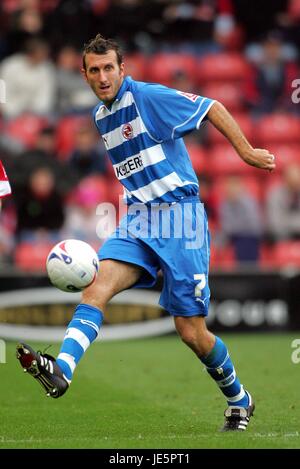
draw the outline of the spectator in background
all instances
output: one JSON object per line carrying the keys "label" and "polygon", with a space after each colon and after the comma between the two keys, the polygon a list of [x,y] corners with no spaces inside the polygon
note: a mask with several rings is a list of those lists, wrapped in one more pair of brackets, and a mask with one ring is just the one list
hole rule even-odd
{"label": "spectator in background", "polygon": [[49,116],[53,111],[55,92],[55,70],[49,59],[49,49],[47,43],[43,40],[39,38],[27,40],[24,53],[15,54],[7,58],[2,62],[1,73],[1,78],[6,82],[6,101],[5,106],[2,106],[2,114],[7,119],[13,118],[25,112],[30,112],[42,115]]}
{"label": "spectator in background", "polygon": [[88,111],[97,104],[97,100],[91,90],[86,87],[81,77],[79,65],[79,57],[76,49],[72,46],[64,46],[60,51],[58,55],[57,62],[56,82],[57,88],[57,98],[55,108],[56,112],[60,115],[83,112]]}
{"label": "spectator in background", "polygon": [[280,33],[272,32],[267,35],[262,44],[261,47],[249,49],[249,59],[254,61],[254,73],[250,77],[246,94],[248,94],[247,100],[255,112],[259,114],[273,112],[279,109],[289,109],[291,105],[291,80],[297,76],[297,68],[295,63],[290,58],[290,54],[284,46]]}
{"label": "spectator in background", "polygon": [[300,0],[288,0],[287,10],[278,13],[277,18],[277,23],[284,36],[286,40],[294,44],[300,52]]}
{"label": "spectator in background", "polygon": [[164,5],[160,2],[153,2],[141,0],[111,0],[109,7],[105,15],[105,21],[103,21],[102,27],[97,27],[106,35],[112,37],[117,34],[123,44],[124,49],[128,52],[133,52],[139,49],[147,53],[152,50],[153,46],[151,37],[149,33],[157,38],[159,38],[164,30],[164,22],[162,16],[162,12]]}
{"label": "spectator in background", "polygon": [[108,199],[107,188],[106,182],[99,177],[90,176],[82,180],[75,190],[70,204],[68,204],[66,211],[66,216],[64,225],[62,229],[62,237],[65,239],[71,238],[80,239],[96,247],[100,241],[105,239],[108,235],[105,231],[107,222],[111,226],[114,221],[112,211],[109,211],[103,220],[96,212],[98,204],[102,203],[106,203]]}
{"label": "spectator in background", "polygon": [[94,128],[88,122],[79,128],[75,135],[75,147],[69,158],[69,162],[70,170],[74,170],[78,180],[80,180],[85,177],[94,174],[105,174],[107,169],[106,160],[106,151],[103,142],[99,140]]}
{"label": "spectator in background", "polygon": [[174,47],[177,52],[179,47],[186,52],[202,54],[210,52],[214,52],[219,49],[213,39],[214,27],[214,19],[216,15],[217,4],[217,0],[191,0],[183,2],[168,2],[162,14],[166,30],[165,35],[169,42]]}
{"label": "spectator in background", "polygon": [[19,7],[13,12],[11,14],[8,20],[9,31],[6,40],[9,54],[17,53],[23,50],[24,44],[28,40],[34,37],[43,35],[43,17],[40,10],[40,4],[39,0],[23,1],[19,3]]}
{"label": "spectator in background", "polygon": [[17,222],[16,233],[18,241],[24,241],[35,242],[42,239],[51,242],[57,242],[60,238],[59,231],[63,224],[64,220],[64,202],[62,197],[57,190],[55,183],[55,177],[53,172],[47,167],[39,167],[32,172],[28,182],[23,188],[15,191],[15,199],[17,215]]}
{"label": "spectator in background", "polygon": [[195,93],[199,91],[194,81],[193,83],[192,81],[188,73],[187,73],[182,69],[178,69],[173,73],[172,78],[170,85],[172,88],[186,92],[195,92]]}
{"label": "spectator in background", "polygon": [[242,49],[244,42],[244,32],[240,25],[237,22],[234,16],[234,9],[231,0],[219,1],[218,7],[219,13],[215,18],[214,25],[214,37],[215,43],[219,46],[220,50],[226,50],[231,51],[238,50]]}
{"label": "spectator in background", "polygon": [[[45,27],[47,39],[50,43],[53,50],[58,50],[67,43],[75,46],[79,50],[86,39],[95,29],[102,29],[102,25],[101,16],[94,16],[94,12],[92,8],[92,0],[59,0],[47,15],[47,21],[45,21]],[[104,25],[107,21],[105,18]]]}
{"label": "spectator in background", "polygon": [[285,169],[283,176],[283,182],[269,191],[267,195],[266,206],[266,211],[268,226],[268,232],[272,240],[279,240],[300,239],[300,165],[291,165]]}
{"label": "spectator in background", "polygon": [[15,162],[11,172],[12,174],[12,180],[18,188],[22,187],[27,184],[30,177],[33,172],[40,167],[49,168],[55,176],[57,188],[60,193],[64,194],[70,190],[75,183],[75,174],[60,161],[57,159],[56,148],[56,140],[55,127],[48,126],[43,128],[38,135],[35,147],[22,153],[15,160]]}
{"label": "spectator in background", "polygon": [[259,258],[259,249],[262,237],[263,228],[262,223],[262,219],[259,207],[255,199],[246,191],[241,179],[236,176],[230,176],[226,182],[224,199],[220,202],[220,224],[221,236],[231,243],[234,249],[236,260],[241,263],[248,262],[257,262]]}

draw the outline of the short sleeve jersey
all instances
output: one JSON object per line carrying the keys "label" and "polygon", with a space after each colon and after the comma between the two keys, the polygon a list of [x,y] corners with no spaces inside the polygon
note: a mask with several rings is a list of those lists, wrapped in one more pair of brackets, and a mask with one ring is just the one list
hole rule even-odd
{"label": "short sleeve jersey", "polygon": [[192,166],[183,138],[187,134],[200,127],[215,100],[189,93],[183,92],[160,85],[135,81],[126,76],[115,99],[109,109],[102,102],[95,107],[93,115],[96,125],[103,139],[116,176],[125,188],[125,196],[127,204],[136,203],[143,203],[147,204],[159,202],[172,203],[189,196],[197,195],[199,190],[197,178]]}

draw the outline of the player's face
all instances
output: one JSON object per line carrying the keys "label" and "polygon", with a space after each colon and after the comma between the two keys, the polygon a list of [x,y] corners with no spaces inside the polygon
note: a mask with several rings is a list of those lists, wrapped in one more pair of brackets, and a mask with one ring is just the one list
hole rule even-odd
{"label": "player's face", "polygon": [[117,61],[117,56],[115,50],[110,50],[105,54],[101,54],[87,53],[85,57],[86,70],[82,69],[82,72],[86,80],[98,98],[106,104],[110,104],[114,99],[124,79],[124,64],[119,65]]}

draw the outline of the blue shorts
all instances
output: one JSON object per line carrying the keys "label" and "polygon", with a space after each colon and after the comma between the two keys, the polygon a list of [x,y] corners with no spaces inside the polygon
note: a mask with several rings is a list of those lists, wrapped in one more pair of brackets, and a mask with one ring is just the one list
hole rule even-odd
{"label": "blue shorts", "polygon": [[163,289],[158,303],[173,316],[193,316],[197,315],[206,316],[209,308],[210,292],[208,281],[209,261],[210,251],[209,247],[210,239],[208,230],[206,213],[198,197],[193,196],[185,199],[175,204],[152,204],[150,208],[143,204],[136,204],[129,206],[127,215],[123,217],[118,228],[101,247],[98,254],[100,260],[111,259],[135,264],[144,268],[144,273],[139,280],[133,287],[138,288],[150,287],[155,284],[158,270],[162,269],[164,280]]}

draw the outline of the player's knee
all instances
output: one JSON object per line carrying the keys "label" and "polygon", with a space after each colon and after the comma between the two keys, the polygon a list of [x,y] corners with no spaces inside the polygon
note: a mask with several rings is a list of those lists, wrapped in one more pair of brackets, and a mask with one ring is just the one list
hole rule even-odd
{"label": "player's knee", "polygon": [[84,290],[82,296],[82,302],[96,307],[103,311],[107,304],[114,295],[114,289],[100,282],[95,282],[94,284]]}
{"label": "player's knee", "polygon": [[200,357],[209,353],[213,347],[214,343],[214,335],[210,333],[207,329],[198,329],[189,325],[183,326],[181,323],[180,327],[177,327],[178,334],[180,335],[182,341],[196,353]]}
{"label": "player's knee", "polygon": [[180,337],[183,342],[187,345],[192,348],[195,348],[195,346],[197,343],[197,335],[195,330],[191,327],[187,326],[188,327],[182,327],[179,329],[177,329]]}

